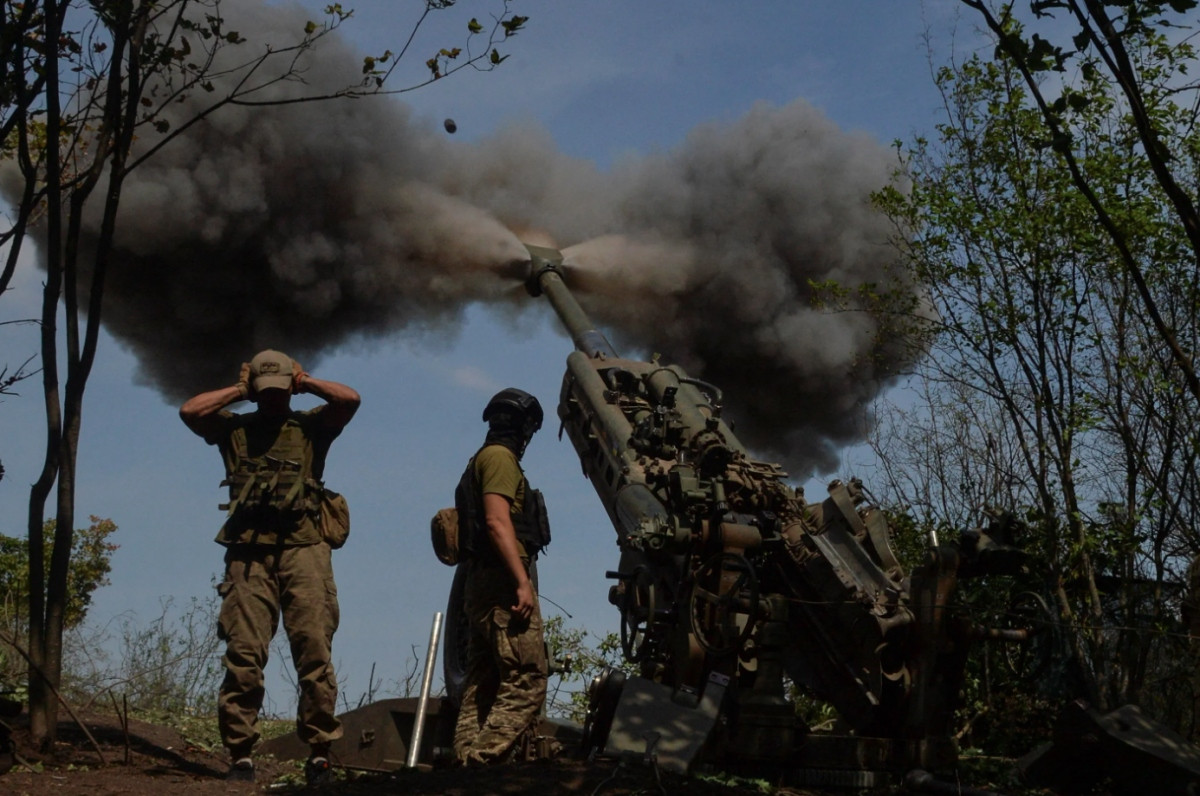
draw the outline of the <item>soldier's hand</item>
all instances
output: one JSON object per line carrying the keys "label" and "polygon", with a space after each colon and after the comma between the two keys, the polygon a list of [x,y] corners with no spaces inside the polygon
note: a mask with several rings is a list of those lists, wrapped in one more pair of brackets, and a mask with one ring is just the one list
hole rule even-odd
{"label": "soldier's hand", "polygon": [[293,394],[298,394],[304,392],[303,381],[308,375],[298,361],[293,360],[292,389]]}
{"label": "soldier's hand", "polygon": [[242,362],[240,370],[237,384],[241,391],[243,396],[248,400],[254,400],[253,393],[253,389],[250,376],[250,364],[247,362]]}
{"label": "soldier's hand", "polygon": [[531,582],[527,579],[517,586],[516,594],[517,604],[511,607],[512,612],[519,615],[525,619],[529,619],[533,611],[535,596],[533,591]]}

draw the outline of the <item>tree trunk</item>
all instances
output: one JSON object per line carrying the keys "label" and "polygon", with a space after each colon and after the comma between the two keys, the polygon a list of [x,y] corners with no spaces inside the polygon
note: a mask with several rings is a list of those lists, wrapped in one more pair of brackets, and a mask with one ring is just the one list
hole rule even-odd
{"label": "tree trunk", "polygon": [[[56,133],[46,136],[46,274],[43,294],[41,352],[47,431],[45,461],[41,475],[31,489],[28,520],[30,603],[29,650],[32,663],[29,678],[30,731],[35,745],[46,749],[56,738],[57,702],[40,673],[46,671],[47,630],[46,625],[44,539],[45,503],[59,474],[60,462],[61,415],[57,360],[57,313],[62,284],[62,193],[61,154]],[[61,124],[59,64],[52,44],[45,54],[44,69],[46,80],[46,126],[56,132]],[[43,0],[46,31],[44,42],[59,42],[67,3],[56,0]]]}

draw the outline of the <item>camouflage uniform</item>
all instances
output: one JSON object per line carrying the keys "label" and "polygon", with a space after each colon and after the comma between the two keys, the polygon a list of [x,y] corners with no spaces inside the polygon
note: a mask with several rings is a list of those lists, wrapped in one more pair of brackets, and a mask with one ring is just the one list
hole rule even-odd
{"label": "camouflage uniform", "polygon": [[[513,578],[497,554],[484,550],[464,563],[468,568],[464,597],[464,609],[469,622],[466,671],[454,740],[455,757],[464,764],[484,764],[508,760],[520,742],[532,736],[545,701],[548,665],[545,650],[542,619],[535,594],[533,613],[527,621],[510,610],[516,601]],[[490,445],[481,450],[472,461],[481,494],[500,494],[510,499],[512,515],[521,515],[527,484],[514,453],[501,445]],[[528,569],[529,559],[521,545],[522,560]],[[474,532],[487,535],[482,528]]]}
{"label": "camouflage uniform", "polygon": [[[222,599],[217,635],[227,644],[223,662],[226,671],[218,699],[218,720],[222,739],[235,758],[248,754],[260,737],[258,719],[264,696],[264,670],[281,615],[289,642],[300,689],[297,722],[298,736],[307,744],[326,744],[343,736],[336,714],[336,679],[331,660],[332,639],[339,622],[339,609],[331,562],[331,548],[321,540],[312,511],[258,514],[234,510],[215,540],[226,547],[224,581],[217,587]],[[314,479],[323,474],[325,454],[341,429],[324,426],[319,415],[329,407],[323,406],[304,412],[290,412],[286,420],[273,421],[221,411],[218,427],[204,439],[219,446],[229,475],[237,471],[241,455],[255,455],[271,449],[279,435],[282,421],[299,428]]]}
{"label": "camouflage uniform", "polygon": [[331,548],[325,544],[287,547],[235,546],[227,550],[225,580],[218,588],[222,598],[217,634],[227,644],[223,662],[226,672],[218,699],[218,720],[223,741],[231,750],[250,750],[259,739],[258,718],[264,695],[264,669],[281,614],[289,641],[300,690],[296,731],[302,741],[309,744],[328,743],[342,736],[341,724],[335,716],[337,685],[331,658],[332,639],[339,623],[339,608],[331,564]]}

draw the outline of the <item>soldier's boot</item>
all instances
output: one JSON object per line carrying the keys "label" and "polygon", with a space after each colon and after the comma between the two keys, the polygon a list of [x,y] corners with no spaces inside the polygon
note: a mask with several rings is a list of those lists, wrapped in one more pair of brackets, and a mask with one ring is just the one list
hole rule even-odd
{"label": "soldier's boot", "polygon": [[241,757],[233,761],[226,775],[226,780],[240,782],[255,782],[255,769],[253,761],[250,757]]}
{"label": "soldier's boot", "polygon": [[309,757],[304,767],[306,783],[309,787],[318,787],[332,781],[333,777],[332,767],[328,757],[329,749],[329,744],[314,744],[311,748]]}

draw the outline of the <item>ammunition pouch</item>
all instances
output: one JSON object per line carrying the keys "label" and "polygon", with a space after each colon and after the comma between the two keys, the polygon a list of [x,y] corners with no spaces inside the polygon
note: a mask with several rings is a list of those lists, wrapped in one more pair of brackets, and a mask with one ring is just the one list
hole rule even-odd
{"label": "ammunition pouch", "polygon": [[547,547],[551,540],[550,530],[544,498],[540,490],[532,489],[527,486],[522,514],[513,514],[512,519],[518,540],[521,541],[531,558],[535,556]]}
{"label": "ammunition pouch", "polygon": [[249,455],[245,429],[238,429],[230,439],[237,463],[221,484],[229,488],[229,501],[219,507],[227,511],[227,521],[243,527],[289,527],[301,521],[307,515],[319,521],[323,498],[326,493],[321,483],[313,478],[311,456],[302,428],[293,420],[289,420],[282,426],[278,437],[268,452],[253,457]]}
{"label": "ammunition pouch", "polygon": [[350,530],[350,521],[348,503],[343,495],[322,486],[320,492],[318,529],[323,540],[333,549],[339,549],[346,543]]}
{"label": "ammunition pouch", "polygon": [[294,461],[279,461],[267,456],[261,461],[247,461],[233,474],[221,483],[229,487],[230,502],[221,506],[229,511],[229,516],[294,519],[313,510],[316,504],[310,497],[313,492],[319,493],[319,486],[310,478],[305,477],[302,463]]}
{"label": "ammunition pouch", "polygon": [[460,545],[459,512],[454,506],[438,510],[431,520],[431,538],[435,553],[440,561],[449,566],[456,566],[461,561]]}

